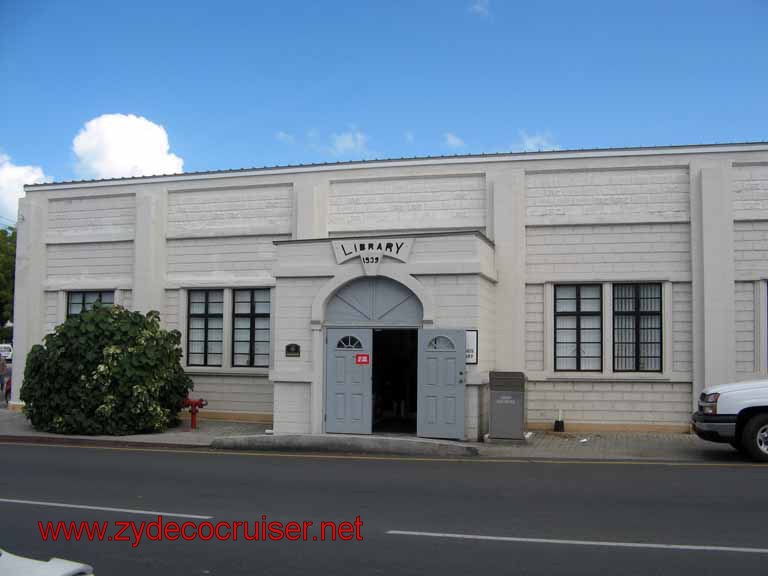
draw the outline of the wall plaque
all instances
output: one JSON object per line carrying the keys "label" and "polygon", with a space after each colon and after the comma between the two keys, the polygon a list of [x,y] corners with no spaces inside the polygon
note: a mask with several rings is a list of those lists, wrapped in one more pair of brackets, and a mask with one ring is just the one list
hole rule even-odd
{"label": "wall plaque", "polygon": [[404,262],[408,262],[414,238],[382,238],[364,238],[345,240],[337,240],[332,242],[333,249],[337,264],[341,264],[353,258],[360,257],[366,275],[375,275],[381,262],[385,257]]}
{"label": "wall plaque", "polygon": [[466,330],[466,364],[470,365],[474,365],[478,364],[478,330]]}
{"label": "wall plaque", "polygon": [[300,357],[300,345],[294,343],[290,343],[285,346],[285,357],[289,358],[294,357]]}

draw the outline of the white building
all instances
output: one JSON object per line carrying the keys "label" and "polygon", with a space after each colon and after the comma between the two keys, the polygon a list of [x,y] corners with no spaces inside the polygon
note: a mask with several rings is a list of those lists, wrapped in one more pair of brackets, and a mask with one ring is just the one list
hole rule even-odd
{"label": "white building", "polygon": [[[159,310],[166,327],[181,331],[187,369],[196,384],[193,396],[207,398],[206,416],[271,421],[277,433],[410,431],[425,436],[477,439],[486,429],[489,370],[526,372],[529,427],[550,427],[560,409],[570,429],[686,430],[696,398],[704,386],[768,373],[768,143],[745,144],[569,151],[356,162],[31,185],[20,202],[14,327],[16,362],[23,367],[28,349],[72,313],[98,298],[140,311]],[[465,365],[465,337],[472,347]],[[16,408],[21,386],[12,389]]]}

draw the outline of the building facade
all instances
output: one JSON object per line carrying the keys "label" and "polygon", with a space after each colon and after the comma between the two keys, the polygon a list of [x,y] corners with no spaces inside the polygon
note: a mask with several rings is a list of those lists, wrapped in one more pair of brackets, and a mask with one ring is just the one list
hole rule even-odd
{"label": "building facade", "polygon": [[[522,371],[527,375],[528,426],[549,427],[560,411],[570,429],[686,430],[697,397],[704,386],[768,374],[768,143],[548,152],[340,163],[27,186],[19,211],[14,334],[15,359],[23,367],[28,350],[61,322],[99,300],[142,311],[159,310],[165,327],[181,331],[185,365],[195,384],[194,395],[208,399],[208,417],[272,421],[276,433],[403,432],[422,436],[478,440],[487,429],[489,371]],[[18,408],[22,373],[18,369],[12,402]]]}

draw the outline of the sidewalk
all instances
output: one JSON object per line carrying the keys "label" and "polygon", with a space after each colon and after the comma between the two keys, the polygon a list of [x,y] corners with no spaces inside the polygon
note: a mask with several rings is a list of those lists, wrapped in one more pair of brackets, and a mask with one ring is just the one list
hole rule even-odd
{"label": "sidewalk", "polygon": [[[533,432],[525,443],[504,442],[476,443],[443,442],[418,439],[408,436],[387,436],[379,439],[390,448],[389,453],[438,457],[455,457],[461,454],[460,448],[472,448],[467,453],[477,450],[480,458],[497,459],[635,460],[704,463],[736,463],[747,461],[728,445],[706,442],[693,435],[637,433],[607,433],[585,434]],[[342,451],[346,453],[382,453],[386,451],[366,449],[377,439],[372,436],[264,436],[267,425],[206,420],[198,420],[198,430],[189,431],[189,422],[185,421],[178,427],[162,433],[125,436],[66,436],[35,431],[22,414],[0,408],[0,441],[48,442],[66,444],[116,445],[130,447],[148,447],[229,448],[249,450],[324,452],[338,451],[339,442],[351,441],[352,449]],[[452,445],[442,452],[434,448],[435,444]],[[414,451],[414,444],[424,444],[419,453]],[[324,437],[328,439],[328,446],[322,446]]]}
{"label": "sidewalk", "polygon": [[519,444],[500,441],[480,444],[480,456],[490,458],[570,459],[585,460],[640,460],[690,462],[719,462],[728,463],[748,461],[728,444],[719,444],[704,441],[692,434],[632,433],[627,432],[582,434],[543,432],[529,433],[528,442]]}
{"label": "sidewalk", "polygon": [[233,436],[264,434],[268,426],[264,424],[219,421],[198,419],[198,428],[191,431],[189,421],[185,420],[177,427],[162,433],[121,436],[82,436],[53,434],[35,430],[23,414],[0,407],[0,441],[19,441],[67,443],[72,444],[101,444],[154,447],[189,447],[202,448],[209,447],[214,439]]}

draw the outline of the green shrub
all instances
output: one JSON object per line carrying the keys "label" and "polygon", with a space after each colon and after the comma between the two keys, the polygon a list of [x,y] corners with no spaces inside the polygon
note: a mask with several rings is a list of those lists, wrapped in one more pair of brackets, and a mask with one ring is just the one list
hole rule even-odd
{"label": "green shrub", "polygon": [[44,344],[34,346],[27,357],[21,396],[26,414],[35,428],[43,431],[68,434],[119,435],[160,431],[178,423],[177,415],[193,383],[181,367],[180,332],[160,329],[159,313],[152,311],[146,315],[116,306],[98,306],[94,309],[69,318],[44,339]]}

